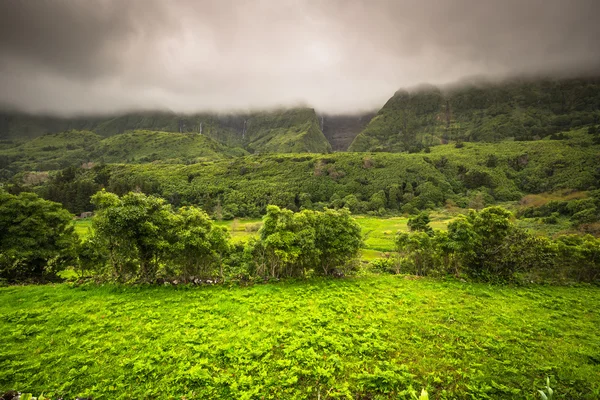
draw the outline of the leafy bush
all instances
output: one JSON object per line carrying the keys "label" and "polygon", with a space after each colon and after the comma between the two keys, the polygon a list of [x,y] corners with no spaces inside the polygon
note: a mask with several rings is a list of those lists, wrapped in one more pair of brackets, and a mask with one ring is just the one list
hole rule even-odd
{"label": "leafy bush", "polygon": [[251,265],[250,269],[255,274],[262,277],[278,278],[284,276],[304,276],[310,269],[315,269],[316,273],[326,275],[334,275],[350,266],[350,262],[358,256],[362,243],[360,226],[351,218],[350,213],[347,209],[335,210],[327,209],[323,212],[306,210],[297,213],[271,205],[267,209],[267,214],[263,219],[263,225],[259,232],[261,239],[248,242],[247,252]]}
{"label": "leafy bush", "polygon": [[547,238],[534,236],[515,226],[511,220],[511,213],[500,207],[490,207],[478,212],[473,210],[466,216],[460,216],[448,225],[448,232],[435,231],[428,234],[421,231],[408,233],[400,231],[396,237],[396,249],[402,271],[416,275],[463,274],[480,281],[497,282],[510,282],[525,277],[529,280],[545,279],[555,281],[567,280],[585,282],[600,282],[600,240],[590,235],[577,235],[561,236],[553,240]]}
{"label": "leafy bush", "polygon": [[[164,277],[176,277],[186,282],[198,277],[213,277],[218,274],[223,278],[223,259],[229,251],[228,233],[224,228],[215,226],[206,213],[195,207],[183,207],[175,212],[163,199],[138,193],[130,193],[122,197],[103,191],[93,196],[92,201],[98,209],[93,221],[95,228],[95,235],[92,239],[98,247],[104,249],[104,256],[95,258],[109,260],[107,265],[97,265],[97,273],[120,281],[138,280],[148,282]],[[84,265],[95,257],[84,245],[79,260]]]}
{"label": "leafy bush", "polygon": [[411,232],[412,231],[420,231],[428,233],[432,232],[432,228],[429,225],[430,221],[429,214],[425,212],[421,212],[416,216],[412,218],[409,218],[407,224]]}
{"label": "leafy bush", "polygon": [[17,282],[27,280],[33,280],[52,279],[56,277],[56,273],[62,270],[74,260],[76,237],[69,212],[63,209],[60,204],[41,199],[37,195],[30,193],[22,193],[18,195],[12,195],[0,190],[0,278],[9,282]]}

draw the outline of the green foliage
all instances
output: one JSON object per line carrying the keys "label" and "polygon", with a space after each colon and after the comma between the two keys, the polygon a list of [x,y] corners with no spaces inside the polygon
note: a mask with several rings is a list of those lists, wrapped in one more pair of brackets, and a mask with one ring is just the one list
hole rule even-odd
{"label": "green foliage", "polygon": [[205,399],[317,399],[320,393],[321,399],[409,399],[425,387],[431,399],[540,399],[537,390],[545,376],[550,376],[555,394],[567,399],[597,400],[600,388],[598,358],[600,294],[597,288],[584,286],[492,287],[488,285],[426,278],[413,280],[393,275],[355,279],[317,279],[248,286],[163,287],[100,285],[60,285],[0,287],[0,360],[0,387],[44,394],[51,399],[83,397],[118,399],[172,398]]}
{"label": "green foliage", "polygon": [[413,218],[409,218],[407,224],[410,231],[420,231],[428,233],[432,233],[433,231],[429,225],[430,221],[429,214],[426,212],[422,212]]}
{"label": "green foliage", "polygon": [[184,207],[179,209],[177,214],[180,218],[176,228],[176,243],[172,245],[170,250],[175,258],[176,271],[171,275],[179,276],[185,282],[190,282],[195,277],[209,278],[215,276],[217,270],[221,279],[224,280],[223,259],[229,252],[230,248],[228,231],[223,227],[214,226],[208,215],[203,211],[195,207]]}
{"label": "green foliage", "polygon": [[87,168],[95,163],[147,163],[155,161],[184,164],[242,156],[249,153],[241,149],[228,147],[204,135],[192,133],[181,133],[137,130],[105,138],[88,131],[70,131],[45,135],[5,149],[0,148],[0,154],[7,159],[6,164],[0,166],[13,174],[24,171],[41,170],[56,170],[74,166],[79,167],[83,165]]}
{"label": "green foliage", "polygon": [[397,272],[403,272],[421,276],[428,275],[433,275],[436,266],[435,263],[434,249],[431,236],[425,232],[420,231],[414,233],[398,232],[395,240],[396,246],[396,250],[399,256],[398,262],[401,266],[396,269]]}
{"label": "green foliage", "polygon": [[[73,212],[91,211],[85,199],[91,191],[102,187],[120,195],[136,190],[163,197],[176,207],[184,205],[197,205],[212,215],[224,218],[245,217],[257,218],[265,214],[267,203],[292,210],[348,207],[354,213],[416,212],[443,206],[449,200],[461,207],[481,208],[497,202],[521,199],[525,193],[536,193],[564,189],[590,190],[600,178],[597,168],[598,146],[581,147],[582,132],[573,132],[569,147],[555,141],[517,142],[504,142],[496,144],[469,144],[459,152],[448,145],[432,147],[431,154],[373,154],[369,156],[373,166],[364,168],[364,154],[340,153],[325,155],[270,155],[252,156],[190,165],[154,164],[132,165],[98,165],[89,169],[75,168],[36,181],[37,175],[23,176],[21,184],[14,186],[15,190],[34,190],[47,198],[60,201]],[[490,168],[485,166],[491,154],[497,156],[496,167]]]}
{"label": "green foliage", "polygon": [[17,282],[27,280],[35,280],[52,279],[74,259],[74,247],[77,239],[71,220],[71,215],[57,203],[44,200],[31,193],[22,193],[18,195],[12,195],[0,190],[0,279],[12,282]]}
{"label": "green foliage", "polygon": [[223,277],[223,259],[229,252],[229,236],[224,228],[215,226],[206,213],[194,207],[184,207],[175,212],[163,199],[138,193],[128,193],[122,197],[103,191],[93,196],[92,200],[97,208],[97,214],[94,218],[94,235],[87,240],[103,250],[97,255],[90,251],[89,246],[83,246],[80,261],[82,268],[95,260],[108,260],[108,263],[97,263],[95,274],[122,281],[138,280],[147,282],[156,280],[161,277],[176,277],[186,282],[196,279],[216,276],[218,274]]}
{"label": "green foliage", "polygon": [[305,210],[297,213],[274,206],[268,206],[266,215],[263,219],[263,225],[259,232],[261,240],[255,240],[250,242],[246,251],[250,255],[253,274],[263,277],[277,278],[283,276],[305,276],[309,270],[314,269],[316,273],[326,275],[336,274],[347,269],[351,261],[357,258],[362,242],[360,226],[352,218],[348,210],[335,210],[327,209],[322,212]]}
{"label": "green foliage", "polygon": [[[139,161],[174,159],[192,160],[198,157],[208,158],[214,155],[215,150],[238,155],[246,153],[238,147],[243,147],[252,152],[330,152],[331,147],[321,130],[314,110],[304,108],[257,113],[230,115],[200,114],[188,115],[154,112],[95,118],[72,119],[50,118],[20,115],[0,115],[0,139],[15,139],[30,138],[35,147],[54,154],[65,146],[60,143],[66,136],[74,134],[64,131],[89,131],[85,134],[93,135],[96,141],[109,136],[97,150],[97,157],[101,153],[106,157],[105,162],[122,162],[134,158]],[[76,143],[66,143],[74,150],[81,146]],[[124,142],[133,144],[132,148],[118,146]],[[45,133],[48,137],[42,141],[37,140]]]}
{"label": "green foliage", "polygon": [[324,153],[331,152],[331,147],[320,128],[316,113],[313,109],[292,109],[266,113],[258,113],[251,116],[247,121],[244,142],[247,149],[253,153],[298,153],[302,152],[315,153]]}
{"label": "green foliage", "polygon": [[[519,217],[534,218],[542,218],[543,223],[556,224],[560,216],[568,217],[575,228],[583,225],[596,223],[600,221],[600,190],[593,190],[586,193],[573,193],[578,197],[570,198],[568,194],[564,200],[551,200],[538,205],[535,204],[522,207],[518,212]],[[580,194],[584,195],[583,199]]]}
{"label": "green foliage", "polygon": [[362,246],[361,228],[354,220],[347,209],[318,211],[306,210],[297,213],[274,206],[269,206],[257,239],[253,238],[244,245],[238,245],[230,241],[229,231],[224,227],[216,225],[203,210],[188,205],[175,211],[163,199],[138,193],[129,193],[121,197],[103,190],[91,198],[98,211],[93,219],[94,231],[78,246],[80,275],[92,275],[98,279],[110,279],[126,282],[134,281],[153,282],[162,279],[175,279],[179,282],[193,282],[204,279],[213,281],[217,276],[222,281],[226,279],[271,278],[306,276],[312,273],[327,275],[340,275],[352,268]]}
{"label": "green foliage", "polygon": [[151,281],[155,279],[160,266],[166,259],[171,245],[176,239],[174,231],[179,222],[176,218],[170,207],[164,200],[151,196],[146,196],[140,193],[130,193],[120,198],[114,194],[102,191],[92,197],[92,201],[97,209],[97,214],[94,218],[94,227],[98,240],[102,242],[108,253],[110,273],[114,278],[123,280],[138,279],[145,281]]}
{"label": "green foliage", "polygon": [[435,87],[427,86],[411,92],[399,91],[391,98],[351,144],[349,151],[401,151],[416,152],[435,144],[446,143],[450,140],[456,141],[456,149],[464,148],[464,141],[481,141],[492,142],[510,138],[517,140],[536,140],[552,134],[571,129],[599,123],[598,104],[600,96],[600,87],[598,78],[591,79],[512,81],[497,84],[485,83],[466,84],[443,91]]}
{"label": "green foliage", "polygon": [[600,282],[600,240],[590,235],[578,235],[560,236],[556,239],[534,236],[515,226],[511,219],[511,213],[498,206],[486,208],[479,212],[473,210],[466,216],[460,216],[449,223],[447,232],[439,231],[429,232],[417,231],[412,233],[400,232],[396,235],[396,249],[399,264],[396,273],[401,272],[419,275],[462,274],[476,280],[498,282],[507,282],[519,279],[534,280],[549,280],[555,282],[573,281],[582,282]]}
{"label": "green foliage", "polygon": [[553,400],[554,396],[554,392],[552,388],[550,386],[550,381],[548,377],[547,376],[545,390],[538,390],[541,396],[542,400]]}

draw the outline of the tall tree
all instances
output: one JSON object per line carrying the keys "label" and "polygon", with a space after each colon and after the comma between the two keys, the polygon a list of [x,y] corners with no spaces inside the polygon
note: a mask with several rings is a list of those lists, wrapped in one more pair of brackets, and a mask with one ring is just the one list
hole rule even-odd
{"label": "tall tree", "polygon": [[74,261],[74,252],[77,239],[72,222],[72,217],[68,211],[62,208],[60,204],[42,199],[31,193],[22,193],[18,195],[12,195],[0,190],[0,278],[13,282],[31,279],[43,279],[55,277],[57,273]]}

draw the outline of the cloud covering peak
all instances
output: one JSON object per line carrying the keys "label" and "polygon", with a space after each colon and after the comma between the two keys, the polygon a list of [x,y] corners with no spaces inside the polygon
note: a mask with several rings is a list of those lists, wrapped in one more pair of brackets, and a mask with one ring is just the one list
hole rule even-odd
{"label": "cloud covering peak", "polygon": [[600,3],[596,0],[457,0],[326,0],[168,0],[51,0],[28,1],[8,0],[0,2],[0,102],[28,112],[46,112],[66,115],[82,113],[108,113],[146,109],[169,109],[180,112],[262,109],[282,106],[309,105],[325,112],[351,112],[379,108],[397,88],[424,83],[445,84],[473,75],[497,77],[525,74],[566,75],[595,71],[600,65],[600,54],[598,50]]}

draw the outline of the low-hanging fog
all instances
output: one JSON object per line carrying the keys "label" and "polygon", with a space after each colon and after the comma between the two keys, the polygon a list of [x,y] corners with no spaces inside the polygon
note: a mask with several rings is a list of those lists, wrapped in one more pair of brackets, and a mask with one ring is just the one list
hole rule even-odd
{"label": "low-hanging fog", "polygon": [[177,112],[246,110],[306,104],[327,113],[356,112],[380,107],[396,89],[422,83],[443,84],[476,75],[498,78],[519,75],[565,76],[593,72],[600,66],[600,53],[598,49],[600,4],[597,0],[458,0],[255,0],[168,0],[77,0],[33,1],[8,0],[0,2],[0,104],[21,110],[64,115],[106,113],[144,109],[169,109]]}

